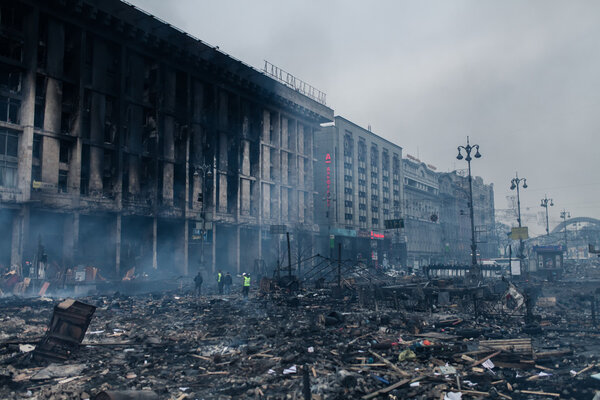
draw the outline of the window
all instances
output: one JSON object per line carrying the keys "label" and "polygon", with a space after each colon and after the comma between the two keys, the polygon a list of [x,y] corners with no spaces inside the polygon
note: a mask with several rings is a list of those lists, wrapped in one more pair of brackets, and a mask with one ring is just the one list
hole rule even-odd
{"label": "window", "polygon": [[0,96],[0,121],[9,122],[9,123],[18,124],[19,122],[19,114],[21,102],[17,99],[11,98],[4,96]]}
{"label": "window", "polygon": [[345,207],[351,207],[353,206],[353,202],[351,201],[346,200],[344,203],[345,205]]}
{"label": "window", "polygon": [[14,67],[9,66],[1,63],[0,68],[0,89],[14,93],[19,93],[21,88],[21,74],[19,70]]}
{"label": "window", "polygon": [[359,197],[362,198],[366,198],[366,192],[364,191],[359,191]]}
{"label": "window", "polygon": [[374,225],[378,225],[379,223],[379,219],[377,218],[372,218],[372,224]]}
{"label": "window", "polygon": [[18,151],[18,133],[8,130],[0,130],[0,186],[9,187],[17,187],[17,173]]}
{"label": "window", "polygon": [[378,202],[379,198],[378,199],[378,195],[371,195],[371,200],[375,202]]}
{"label": "window", "polygon": [[22,59],[22,54],[23,44],[21,40],[14,37],[9,37],[4,35],[0,35],[0,56],[12,59],[20,62]]}
{"label": "window", "polygon": [[366,222],[366,216],[359,216],[359,222]]}
{"label": "window", "polygon": [[344,193],[348,194],[352,194],[352,188],[344,188]]}
{"label": "window", "polygon": [[360,203],[359,206],[359,210],[366,210],[366,204],[362,203]]}
{"label": "window", "polygon": [[60,144],[59,159],[60,163],[68,163],[69,161],[69,142],[61,139]]}
{"label": "window", "polygon": [[58,188],[59,192],[63,193],[67,193],[68,189],[67,183],[68,181],[68,171],[63,170],[59,170],[58,183]]}
{"label": "window", "polygon": [[353,218],[353,214],[349,213],[346,213],[345,216],[345,220],[352,220]]}
{"label": "window", "polygon": [[377,190],[378,188],[378,187],[377,183],[372,183],[371,186],[372,190]]}
{"label": "window", "polygon": [[352,176],[350,175],[344,175],[344,181],[348,182],[352,182]]}
{"label": "window", "polygon": [[344,156],[352,156],[353,152],[354,141],[353,140],[351,136],[351,133],[347,131],[347,132],[344,136]]}
{"label": "window", "polygon": [[378,213],[378,207],[376,206],[372,206],[372,212],[374,213]]}
{"label": "window", "polygon": [[39,159],[41,158],[42,148],[42,143],[41,136],[37,134],[34,134],[33,140],[32,157],[35,159]]}

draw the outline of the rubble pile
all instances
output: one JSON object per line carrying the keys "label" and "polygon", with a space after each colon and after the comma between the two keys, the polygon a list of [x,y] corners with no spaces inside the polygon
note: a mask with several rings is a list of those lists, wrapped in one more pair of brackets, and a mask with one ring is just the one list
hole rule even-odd
{"label": "rubble pile", "polygon": [[[352,399],[357,398],[416,399],[449,399],[472,398],[532,399],[539,398],[592,399],[600,388],[600,334],[591,324],[589,307],[574,297],[553,302],[546,297],[535,307],[540,329],[528,335],[523,317],[501,315],[473,316],[451,303],[426,312],[387,307],[362,308],[348,297],[332,298],[327,290],[314,290],[291,294],[254,295],[246,302],[239,295],[196,297],[177,293],[131,296],[114,295],[78,299],[97,307],[79,350],[63,362],[50,362],[30,357],[34,348],[44,335],[54,307],[61,300],[0,298],[0,398],[73,399],[102,398],[219,399],[247,398],[258,399]],[[574,329],[573,324],[578,316],[581,330]],[[561,287],[562,292],[576,290],[571,287]]]}

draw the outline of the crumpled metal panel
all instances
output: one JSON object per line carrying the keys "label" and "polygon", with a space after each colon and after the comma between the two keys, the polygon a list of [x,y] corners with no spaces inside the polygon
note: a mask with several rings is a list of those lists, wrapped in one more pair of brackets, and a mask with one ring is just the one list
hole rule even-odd
{"label": "crumpled metal panel", "polygon": [[60,361],[68,359],[72,353],[77,350],[84,337],[93,315],[97,307],[72,299],[67,299],[54,307],[54,312],[51,319],[48,330],[34,351],[34,358],[41,358],[56,361]]}

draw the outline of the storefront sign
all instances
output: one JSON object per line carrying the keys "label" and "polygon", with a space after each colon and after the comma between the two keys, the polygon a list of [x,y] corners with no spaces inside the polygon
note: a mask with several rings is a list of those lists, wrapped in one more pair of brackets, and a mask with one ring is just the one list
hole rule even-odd
{"label": "storefront sign", "polygon": [[357,237],[357,233],[356,230],[337,228],[332,228],[330,232],[335,235],[340,236],[353,237]]}
{"label": "storefront sign", "polygon": [[371,239],[376,240],[383,240],[385,236],[384,237],[384,233],[376,231],[371,231],[370,236]]}

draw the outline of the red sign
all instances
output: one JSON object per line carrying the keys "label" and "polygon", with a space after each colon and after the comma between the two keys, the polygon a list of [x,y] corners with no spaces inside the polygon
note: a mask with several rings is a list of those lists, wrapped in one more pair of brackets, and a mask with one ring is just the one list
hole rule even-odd
{"label": "red sign", "polygon": [[384,239],[384,235],[383,233],[379,233],[374,231],[371,231],[371,239]]}
{"label": "red sign", "polygon": [[331,162],[331,157],[329,153],[327,153],[325,158],[325,162],[326,164],[330,164]]}
{"label": "red sign", "polygon": [[330,182],[331,184],[330,175],[330,168],[331,167],[327,166],[327,177],[326,181],[327,187],[327,205],[328,209],[330,205]]}

